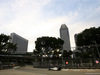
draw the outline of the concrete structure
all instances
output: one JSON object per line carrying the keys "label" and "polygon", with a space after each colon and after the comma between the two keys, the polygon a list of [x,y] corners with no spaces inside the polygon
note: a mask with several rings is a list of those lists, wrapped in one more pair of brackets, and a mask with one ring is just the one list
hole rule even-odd
{"label": "concrete structure", "polygon": [[20,36],[15,33],[11,33],[11,35],[10,35],[12,39],[9,41],[12,43],[17,44],[17,51],[14,52],[14,54],[25,54],[27,52],[28,44],[28,40]]}
{"label": "concrete structure", "polygon": [[67,26],[64,24],[62,24],[60,30],[60,37],[63,41],[64,40],[63,50],[71,51],[69,50],[71,50],[70,41],[69,32]]}

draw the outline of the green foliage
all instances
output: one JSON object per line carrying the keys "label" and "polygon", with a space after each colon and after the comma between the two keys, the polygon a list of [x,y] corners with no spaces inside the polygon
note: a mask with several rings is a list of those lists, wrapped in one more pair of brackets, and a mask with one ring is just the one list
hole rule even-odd
{"label": "green foliage", "polygon": [[8,42],[6,48],[8,53],[14,53],[17,49],[17,44],[15,44]]}
{"label": "green foliage", "polygon": [[71,58],[72,52],[72,51],[67,52],[67,50],[64,50],[63,53],[63,57],[66,58]]}
{"label": "green foliage", "polygon": [[15,43],[15,46],[14,44],[9,42],[10,38],[11,40],[10,36],[4,35],[6,34],[1,34],[0,37],[0,54],[4,53],[8,52],[6,53],[11,53],[15,51],[16,51],[17,48]]}
{"label": "green foliage", "polygon": [[53,49],[55,52],[58,48],[59,49],[61,50],[62,46],[64,42],[64,41],[59,38],[51,37],[39,37],[41,38],[37,38],[36,42],[35,40],[36,47],[35,45],[36,50],[34,50],[34,54],[39,54],[43,52],[47,54],[51,53]]}
{"label": "green foliage", "polygon": [[[93,27],[89,29],[86,29],[84,31],[78,34],[77,34],[77,41],[76,44],[78,46],[78,50],[80,50],[82,53],[81,54],[80,53],[78,54],[76,53],[77,56],[80,56],[81,58],[90,58],[94,56],[94,57],[98,57],[97,50],[96,50],[96,46],[93,47],[93,46],[90,45],[96,45],[97,44],[97,45],[100,45],[100,27],[97,28]],[[100,47],[97,48],[100,50]],[[93,55],[93,53],[96,53]],[[95,42],[97,43],[95,44]],[[89,47],[90,46],[90,47]],[[91,48],[90,48],[91,47]],[[100,51],[99,52],[100,52]]]}
{"label": "green foliage", "polygon": [[0,50],[1,52],[4,48],[5,49],[7,43],[10,38],[9,36],[2,34],[0,36]]}
{"label": "green foliage", "polygon": [[100,27],[97,28],[93,27],[94,28],[86,29],[82,32],[77,35],[77,43],[76,41],[77,46],[85,46],[89,45],[94,44],[94,42],[95,40],[97,44],[100,44]]}

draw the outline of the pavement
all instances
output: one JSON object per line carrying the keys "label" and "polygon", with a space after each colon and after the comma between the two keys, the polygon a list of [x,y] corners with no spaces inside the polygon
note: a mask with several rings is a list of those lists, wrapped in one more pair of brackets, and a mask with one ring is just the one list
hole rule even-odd
{"label": "pavement", "polygon": [[36,75],[36,74],[25,72],[19,71],[12,69],[8,69],[10,70],[2,70],[0,71],[0,75]]}
{"label": "pavement", "polygon": [[22,67],[16,66],[16,67],[12,69],[0,70],[0,75],[100,75],[100,69],[63,69],[60,71],[50,71],[47,69],[35,68],[34,69],[32,65],[27,65],[29,66]]}
{"label": "pavement", "polygon": [[91,72],[100,71],[100,69],[62,69],[62,71],[80,71]]}

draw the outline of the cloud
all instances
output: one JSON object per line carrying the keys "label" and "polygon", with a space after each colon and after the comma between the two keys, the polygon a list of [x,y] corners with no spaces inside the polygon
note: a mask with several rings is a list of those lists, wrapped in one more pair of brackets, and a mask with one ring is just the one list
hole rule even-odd
{"label": "cloud", "polygon": [[[23,36],[24,37],[29,39],[29,46],[31,45],[30,41],[33,41],[34,44],[34,39],[31,39],[35,37],[32,35],[35,35],[39,33],[36,33],[37,32],[39,31],[37,29],[40,27],[36,27],[40,25],[39,20],[40,15],[41,17],[41,11],[45,5],[49,3],[51,0],[23,0],[25,1],[21,0],[13,0],[15,1],[6,2],[2,2],[0,6],[0,18],[1,16],[0,21],[1,19],[0,24],[0,32],[7,34],[9,34],[13,32],[17,33],[18,34]],[[35,34],[33,33],[35,32]]]}
{"label": "cloud", "polygon": [[[55,0],[15,0],[3,1],[0,0],[0,32],[2,33],[9,34],[13,32],[14,32],[29,40],[29,44],[28,51],[32,51],[35,47],[35,43],[34,43],[38,37],[46,36],[59,37],[59,31],[61,24],[66,24],[69,29],[71,45],[72,47],[75,46],[74,39],[74,34],[80,32],[86,28],[92,27],[95,26],[100,26],[99,24],[100,16],[100,6],[99,4],[100,2],[99,2],[96,7],[96,3],[92,3],[93,5],[92,7],[91,2],[87,2],[91,4],[88,5],[86,0],[84,3],[84,1],[82,2],[78,0],[78,3],[76,0],[75,3],[68,2],[68,0],[61,0],[62,4],[57,0],[53,1]],[[85,8],[86,6],[87,8],[87,9]],[[74,6],[77,5],[76,7]],[[58,1],[58,5],[57,3]],[[67,5],[66,3],[67,1]],[[71,6],[73,7],[70,7]]]}

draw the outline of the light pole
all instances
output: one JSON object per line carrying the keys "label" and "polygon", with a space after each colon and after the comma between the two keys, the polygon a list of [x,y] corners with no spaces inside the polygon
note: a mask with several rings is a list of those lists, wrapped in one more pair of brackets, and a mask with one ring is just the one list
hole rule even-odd
{"label": "light pole", "polygon": [[97,51],[99,58],[100,60],[100,56],[98,48],[96,41],[93,41],[95,44]]}
{"label": "light pole", "polygon": [[63,49],[62,51],[62,68],[63,66]]}
{"label": "light pole", "polygon": [[96,60],[93,50],[95,49],[93,48],[92,47],[92,51],[93,55],[95,61]]}
{"label": "light pole", "polygon": [[43,66],[43,52],[42,54],[42,68]]}
{"label": "light pole", "polygon": [[44,48],[42,48],[42,68],[43,66],[43,58]]}

